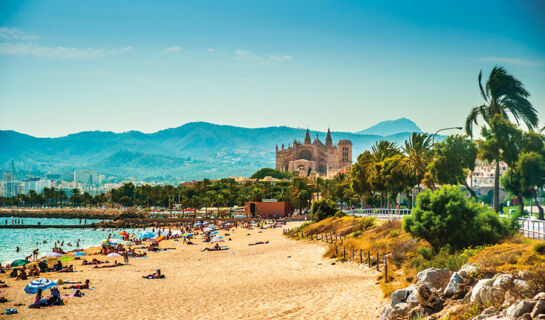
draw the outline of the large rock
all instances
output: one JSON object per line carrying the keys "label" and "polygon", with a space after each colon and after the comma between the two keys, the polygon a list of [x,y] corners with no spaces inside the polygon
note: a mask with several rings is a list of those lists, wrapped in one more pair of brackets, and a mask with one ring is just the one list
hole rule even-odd
{"label": "large rock", "polygon": [[507,317],[516,319],[526,313],[530,313],[533,309],[536,303],[536,302],[526,299],[518,302],[514,304],[506,310],[505,314]]}
{"label": "large rock", "polygon": [[419,305],[418,295],[418,291],[416,289],[410,293],[405,302],[409,305],[409,308],[413,308]]}
{"label": "large rock", "polygon": [[510,274],[499,274],[495,276],[494,280],[493,287],[498,288],[505,290],[507,290],[513,285],[513,281],[514,277]]}
{"label": "large rock", "polygon": [[484,305],[491,305],[502,304],[504,300],[505,293],[505,289],[498,288],[491,286],[484,286],[480,291],[480,303]]}
{"label": "large rock", "polygon": [[530,287],[528,283],[524,280],[515,279],[513,282],[514,288],[518,293],[523,293],[521,294],[529,293],[530,289]]}
{"label": "large rock", "polygon": [[384,307],[383,311],[382,311],[380,319],[383,320],[388,320],[393,309],[391,306],[387,306],[385,307]]}
{"label": "large rock", "polygon": [[455,294],[458,290],[460,286],[464,281],[464,279],[457,273],[459,272],[454,272],[450,278],[450,279],[443,293],[446,297],[450,297]]}
{"label": "large rock", "polygon": [[483,280],[479,280],[472,290],[470,299],[471,303],[482,304],[481,299],[481,293],[482,289],[486,287],[490,287],[493,285],[494,281],[493,279],[481,279]]}
{"label": "large rock", "polygon": [[428,286],[430,289],[441,290],[446,286],[449,280],[450,276],[450,270],[446,269],[429,268],[418,273],[417,276],[417,283],[419,284]]}
{"label": "large rock", "polygon": [[541,292],[537,294],[536,294],[533,299],[534,300],[545,300],[545,292]]}
{"label": "large rock", "polygon": [[536,318],[538,315],[542,315],[545,314],[545,300],[538,300],[535,305],[532,312],[531,311],[531,316],[532,318]]}
{"label": "large rock", "polygon": [[391,306],[393,307],[398,304],[401,303],[405,302],[410,294],[414,291],[416,291],[416,285],[412,285],[406,288],[397,290],[392,293],[391,298]]}
{"label": "large rock", "polygon": [[400,303],[393,307],[393,308],[389,316],[390,320],[391,319],[405,318],[409,310],[409,308],[407,304],[405,303]]}
{"label": "large rock", "polygon": [[458,272],[461,277],[466,278],[466,279],[479,272],[480,270],[479,266],[476,264],[466,264],[462,266]]}
{"label": "large rock", "polygon": [[437,293],[433,291],[426,285],[422,285],[417,288],[418,300],[419,303],[422,307],[431,309],[435,311],[442,309],[443,303],[441,299]]}

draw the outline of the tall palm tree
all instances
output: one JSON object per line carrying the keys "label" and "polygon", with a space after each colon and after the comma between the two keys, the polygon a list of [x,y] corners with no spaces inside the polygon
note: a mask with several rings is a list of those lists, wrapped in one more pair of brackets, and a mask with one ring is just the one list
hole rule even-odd
{"label": "tall palm tree", "polygon": [[[482,69],[478,76],[478,82],[481,94],[485,103],[479,106],[472,108],[466,120],[465,129],[468,135],[472,136],[473,132],[473,126],[478,124],[478,118],[481,117],[488,125],[495,115],[500,115],[506,119],[513,118],[518,125],[521,120],[530,129],[534,129],[538,124],[538,116],[536,110],[527,98],[530,96],[529,92],[525,89],[522,83],[503,68],[496,66],[491,72],[486,82],[484,88],[482,82]],[[497,213],[499,208],[499,160],[495,164],[494,189],[494,209]]]}
{"label": "tall palm tree", "polygon": [[417,179],[418,189],[420,192],[420,186],[422,179],[423,179],[427,169],[427,167],[431,158],[431,154],[430,150],[432,145],[430,140],[430,136],[424,133],[413,132],[409,139],[405,141],[405,144],[402,149],[406,156],[408,161],[409,166],[413,168]]}

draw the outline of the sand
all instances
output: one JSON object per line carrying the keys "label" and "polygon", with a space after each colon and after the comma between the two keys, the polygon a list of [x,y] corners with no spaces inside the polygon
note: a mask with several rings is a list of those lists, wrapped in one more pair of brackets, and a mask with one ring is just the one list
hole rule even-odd
{"label": "sand", "polygon": [[[20,315],[8,316],[14,318],[66,319],[102,319],[130,317],[134,319],[378,319],[383,306],[387,303],[377,285],[376,272],[361,265],[350,263],[338,263],[332,266],[332,261],[322,258],[326,246],[317,242],[291,240],[282,235],[282,229],[250,230],[240,228],[231,233],[232,241],[224,242],[231,250],[216,252],[200,252],[206,246],[197,238],[198,245],[184,245],[178,241],[161,241],[161,247],[173,247],[177,250],[149,254],[147,259],[130,259],[130,265],[108,269],[94,269],[90,266],[81,266],[79,261],[73,261],[78,272],[65,274],[49,273],[44,276],[53,280],[59,277],[75,281],[90,279],[96,290],[85,290],[86,296],[81,298],[68,298],[65,306],[31,309],[26,307],[34,301],[34,295],[24,293],[23,288],[29,281],[8,280],[11,288],[4,289],[0,296],[5,296],[13,302],[0,304],[2,310],[13,307],[14,302],[27,304],[17,307]],[[167,279],[150,280],[142,279],[143,275],[151,273],[159,267]],[[248,246],[252,242],[269,240],[269,244]],[[61,294],[70,294],[72,290],[61,290]]]}

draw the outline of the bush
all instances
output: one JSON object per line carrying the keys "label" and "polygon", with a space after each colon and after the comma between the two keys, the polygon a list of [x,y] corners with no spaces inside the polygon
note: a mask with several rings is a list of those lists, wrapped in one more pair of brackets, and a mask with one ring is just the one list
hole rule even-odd
{"label": "bush", "polygon": [[399,232],[396,230],[391,230],[389,234],[389,235],[391,238],[395,238],[395,237],[399,236]]}
{"label": "bush", "polygon": [[496,243],[501,239],[514,233],[509,221],[499,219],[493,211],[468,200],[463,192],[459,187],[451,186],[444,186],[433,193],[428,190],[418,196],[416,205],[411,215],[404,218],[403,223],[404,230],[414,236],[428,241],[437,252],[447,245],[451,251],[468,247]]}
{"label": "bush", "polygon": [[317,222],[329,217],[331,217],[335,215],[337,211],[336,203],[331,200],[327,199],[323,199],[313,203],[311,208],[310,217],[312,221]]}
{"label": "bush", "polygon": [[545,242],[539,242],[541,243],[537,243],[534,247],[534,251],[539,254],[545,255]]}
{"label": "bush", "polygon": [[295,232],[299,232],[305,228],[306,227],[312,224],[312,222],[308,221],[306,222],[305,222],[298,227],[295,231]]}
{"label": "bush", "polygon": [[339,210],[335,213],[335,217],[341,218],[342,217],[346,215],[345,212],[341,211],[343,210]]}

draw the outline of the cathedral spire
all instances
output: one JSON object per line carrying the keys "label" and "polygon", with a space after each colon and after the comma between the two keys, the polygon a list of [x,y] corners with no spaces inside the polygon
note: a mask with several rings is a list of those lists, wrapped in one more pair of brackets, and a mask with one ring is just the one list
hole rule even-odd
{"label": "cathedral spire", "polygon": [[306,134],[304,142],[304,144],[311,144],[311,140],[309,132],[309,129],[307,128]]}
{"label": "cathedral spire", "polygon": [[329,127],[328,129],[326,139],[326,147],[332,147],[332,140],[331,135]]}

